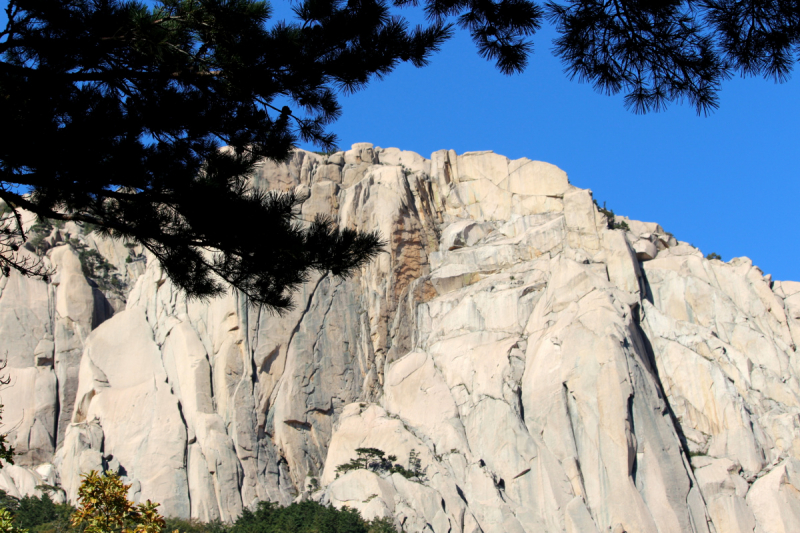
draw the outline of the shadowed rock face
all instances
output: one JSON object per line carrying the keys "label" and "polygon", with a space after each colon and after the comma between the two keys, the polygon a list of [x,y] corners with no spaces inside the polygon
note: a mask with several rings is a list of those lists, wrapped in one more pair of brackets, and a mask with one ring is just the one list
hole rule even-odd
{"label": "shadowed rock face", "polygon": [[[60,271],[52,284],[12,277],[0,280],[0,340],[13,384],[2,392],[5,426],[24,466],[0,470],[0,488],[14,494],[33,493],[37,484],[60,482],[67,498],[75,498],[82,471],[111,468],[124,474],[134,497],[159,501],[165,514],[204,520],[230,520],[262,499],[286,504],[300,497],[356,508],[366,517],[391,516],[409,532],[783,532],[800,530],[800,367],[800,283],[771,281],[746,258],[711,262],[655,224],[624,219],[630,230],[612,230],[593,204],[591,192],[571,187],[564,172],[547,163],[509,159],[490,152],[435,152],[430,158],[364,143],[325,157],[298,150],[286,164],[263,163],[254,179],[256,186],[311,193],[300,216],[328,213],[344,226],[381,231],[389,244],[385,253],[349,280],[317,275],[296,296],[296,308],[280,318],[250,307],[236,294],[205,303],[185,300],[153,262],[124,261],[125,248],[71,231],[115,264],[130,284],[126,306],[108,319],[110,304],[82,277],[77,256],[69,246],[54,246],[47,257]],[[425,475],[412,479],[360,469],[337,475],[336,467],[349,461],[360,447],[380,448],[404,465],[413,450]]]}

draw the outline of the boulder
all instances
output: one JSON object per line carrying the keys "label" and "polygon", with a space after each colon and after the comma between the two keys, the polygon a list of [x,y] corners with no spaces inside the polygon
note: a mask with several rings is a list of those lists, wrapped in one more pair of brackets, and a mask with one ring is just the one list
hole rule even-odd
{"label": "boulder", "polygon": [[657,246],[649,239],[639,239],[633,243],[632,247],[639,261],[648,261],[654,259],[658,252]]}

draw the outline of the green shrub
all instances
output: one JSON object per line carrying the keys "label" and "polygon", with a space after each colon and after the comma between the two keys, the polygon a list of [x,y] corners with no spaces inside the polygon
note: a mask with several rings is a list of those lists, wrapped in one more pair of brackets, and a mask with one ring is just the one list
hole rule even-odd
{"label": "green shrub", "polygon": [[29,233],[42,233],[48,235],[52,232],[53,228],[52,222],[48,219],[43,219],[39,218],[29,229]]}
{"label": "green shrub", "polygon": [[606,217],[607,221],[607,227],[610,229],[614,229],[614,225],[615,215],[612,209],[606,209],[605,204],[601,208],[596,199],[593,199],[594,204],[598,211],[602,213]]}
{"label": "green shrub", "polygon": [[612,229],[619,229],[627,231],[631,230],[630,229],[629,225],[624,221],[620,222],[614,222],[612,225]]}
{"label": "green shrub", "polygon": [[409,479],[416,479],[420,481],[424,480],[425,469],[421,469],[421,461],[416,451],[412,449],[409,453],[408,468],[404,467],[396,462],[397,458],[395,455],[387,455],[382,450],[374,448],[356,448],[357,457],[344,464],[340,465],[336,468],[337,475],[343,473],[358,469],[366,469],[379,474],[387,474],[398,473]]}
{"label": "green shrub", "polygon": [[4,491],[0,489],[0,507],[8,510],[13,513],[17,508],[19,504],[19,499],[9,495]]}
{"label": "green shrub", "polygon": [[21,529],[26,529],[31,533],[64,533],[69,530],[80,531],[82,529],[70,527],[70,518],[74,508],[67,504],[60,504],[54,503],[49,494],[45,493],[41,498],[36,496],[26,496],[21,499],[17,499],[10,496],[0,490],[0,508],[6,508],[12,513],[15,526]]}
{"label": "green shrub", "polygon": [[720,260],[722,259],[720,255],[712,252],[713,253],[709,253],[706,257],[707,260],[712,260],[717,259],[715,260]]}
{"label": "green shrub", "polygon": [[40,254],[47,250],[41,250],[41,246],[44,239],[49,236],[53,229],[53,226],[50,220],[46,219],[39,219],[27,230],[27,242],[33,247],[36,252]]}
{"label": "green shrub", "polygon": [[273,502],[260,502],[255,512],[246,510],[231,528],[229,533],[396,533],[390,518],[370,521],[364,520],[356,510],[345,508],[340,510],[311,501],[306,501],[282,507]]}
{"label": "green shrub", "polygon": [[387,517],[385,518],[377,518],[372,520],[369,524],[368,533],[398,533],[394,526],[393,520]]}
{"label": "green shrub", "polygon": [[228,533],[232,526],[223,523],[218,520],[210,523],[205,523],[195,520],[187,520],[176,518],[165,518],[166,524],[163,531],[171,533],[177,531],[180,533]]}
{"label": "green shrub", "polygon": [[19,529],[14,522],[13,517],[9,510],[0,507],[0,532],[5,533],[29,533],[23,529]]}
{"label": "green shrub", "polygon": [[72,238],[68,241],[78,253],[83,273],[86,277],[95,281],[100,289],[104,291],[118,292],[122,292],[125,287],[117,273],[111,273],[117,270],[115,266],[109,262],[96,250],[88,246],[76,238]]}
{"label": "green shrub", "polygon": [[[391,517],[367,521],[355,510],[347,508],[340,510],[314,502],[307,501],[282,507],[273,502],[260,502],[255,511],[246,510],[232,526],[218,521],[207,523],[168,517],[162,531],[185,533],[397,533]],[[29,533],[79,533],[86,528],[71,526],[70,520],[75,508],[67,504],[55,504],[48,494],[41,497],[29,496],[19,499],[10,496],[0,489],[0,509],[7,509],[16,531],[27,529]]]}
{"label": "green shrub", "polygon": [[600,213],[601,213],[606,217],[607,221],[607,225],[608,229],[619,229],[629,231],[630,229],[629,225],[625,221],[619,222],[615,222],[615,214],[613,210],[605,208],[605,201],[603,207],[600,207],[596,199],[593,199],[594,204]]}

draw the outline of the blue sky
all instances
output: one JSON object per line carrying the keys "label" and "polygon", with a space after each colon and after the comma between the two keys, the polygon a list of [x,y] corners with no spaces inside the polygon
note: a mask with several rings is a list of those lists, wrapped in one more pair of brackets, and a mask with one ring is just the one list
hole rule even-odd
{"label": "blue sky", "polygon": [[422,70],[406,65],[354,95],[342,98],[343,117],[331,127],[339,136],[341,149],[359,141],[414,151],[426,156],[442,148],[464,151],[489,150],[513,158],[526,157],[556,164],[567,172],[573,185],[592,190],[596,199],[618,213],[640,220],[657,222],[679,239],[692,243],[705,253],[716,252],[725,260],[745,255],[775,279],[800,280],[800,214],[800,79],[781,84],[759,78],[733,79],[723,84],[720,109],[708,117],[698,116],[690,105],[671,105],[666,112],[636,115],[624,109],[621,96],[611,97],[595,92],[591,85],[569,80],[559,60],[550,53],[554,30],[546,25],[534,36],[535,52],[524,74],[506,77],[478,55],[469,37],[461,32]]}
{"label": "blue sky", "polygon": [[[595,92],[590,85],[568,80],[559,61],[550,52],[554,30],[546,25],[534,36],[535,52],[525,73],[506,77],[477,55],[474,45],[461,31],[422,70],[406,65],[354,95],[342,97],[343,117],[330,128],[339,135],[341,149],[358,141],[415,151],[427,157],[434,151],[445,148],[458,151],[491,150],[512,158],[526,157],[556,164],[567,172],[573,185],[593,190],[595,198],[619,214],[646,221],[656,221],[680,240],[688,241],[706,253],[717,252],[725,260],[745,255],[775,279],[800,280],[800,247],[798,243],[800,195],[800,79],[778,84],[758,78],[729,80],[722,88],[720,109],[708,117],[698,116],[689,105],[671,105],[666,112],[635,116],[624,108],[621,96],[610,97]],[[275,20],[289,15],[289,1],[275,1]]]}

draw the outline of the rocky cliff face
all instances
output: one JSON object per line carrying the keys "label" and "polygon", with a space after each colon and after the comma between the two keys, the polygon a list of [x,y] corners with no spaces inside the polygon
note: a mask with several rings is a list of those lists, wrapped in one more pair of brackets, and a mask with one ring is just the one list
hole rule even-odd
{"label": "rocky cliff face", "polygon": [[[112,468],[124,474],[134,496],[162,502],[164,514],[208,520],[230,520],[257,501],[308,498],[358,508],[366,517],[391,516],[409,532],[779,532],[800,530],[800,283],[772,281],[747,259],[709,260],[656,225],[625,219],[628,229],[611,229],[589,192],[569,185],[566,174],[550,164],[525,159],[513,161],[490,152],[435,152],[429,161],[411,152],[360,145],[326,157],[299,150],[286,165],[263,164],[254,180],[259,187],[310,192],[301,216],[328,213],[343,225],[379,231],[390,241],[386,252],[350,280],[318,275],[296,297],[296,309],[281,317],[250,308],[236,293],[207,303],[186,300],[155,265],[118,243],[100,241],[73,226],[52,231],[46,259],[60,269],[51,284],[13,276],[0,282],[0,352],[6,353],[11,385],[2,392],[5,428],[19,453],[18,466],[0,470],[0,488],[13,493],[33,492],[40,482],[57,483],[74,499],[83,471]],[[413,449],[425,474],[413,479],[358,469],[337,476],[336,467],[355,457],[360,447],[380,448],[404,464]],[[118,297],[91,285],[81,270],[76,244],[98,250],[120,272],[123,289]]]}

